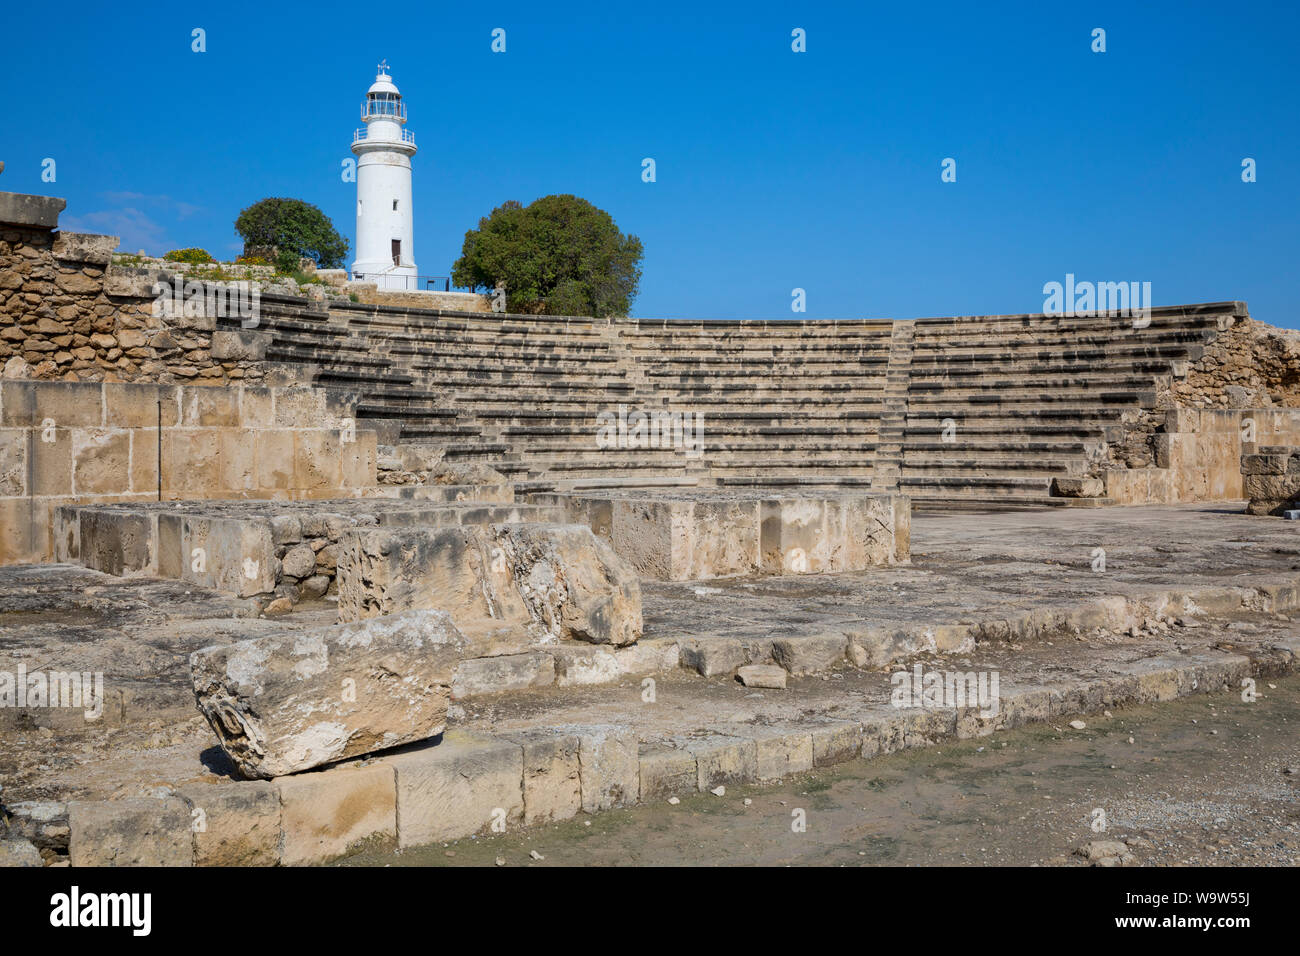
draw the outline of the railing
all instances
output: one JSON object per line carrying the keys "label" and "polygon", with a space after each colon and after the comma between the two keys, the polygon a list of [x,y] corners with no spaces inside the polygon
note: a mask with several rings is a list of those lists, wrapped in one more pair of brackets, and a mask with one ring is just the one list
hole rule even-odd
{"label": "railing", "polygon": [[[405,144],[415,145],[415,138],[412,131],[403,129],[401,132],[401,142]],[[362,128],[354,131],[354,142],[364,141],[370,138],[367,134],[369,128]],[[383,142],[383,139],[376,137],[375,142]]]}
{"label": "railing", "polygon": [[[400,288],[410,291],[451,291],[450,277],[430,276],[416,276],[398,275],[387,272],[373,274],[353,274],[353,281],[374,281],[382,288]],[[442,289],[436,288],[441,283]]]}
{"label": "railing", "polygon": [[371,116],[386,116],[406,120],[407,115],[405,103],[400,101],[389,101],[375,100],[363,102],[361,109],[361,117],[364,119]]}

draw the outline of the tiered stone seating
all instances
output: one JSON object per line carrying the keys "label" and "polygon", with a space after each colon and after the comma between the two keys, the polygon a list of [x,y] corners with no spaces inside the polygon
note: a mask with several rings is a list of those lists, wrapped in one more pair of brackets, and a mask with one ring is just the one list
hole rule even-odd
{"label": "tiered stone seating", "polygon": [[1221,319],[1232,315],[1240,303],[1225,303],[1154,311],[1147,326],[1135,327],[1132,319],[1119,317],[1007,316],[917,320],[910,366],[901,490],[919,500],[938,499],[948,504],[999,502],[1002,506],[1063,503],[1048,494],[1052,476],[1081,473],[1089,453],[1102,446],[1106,426],[1116,424],[1124,411],[1153,407],[1158,381],[1169,378],[1181,364],[1200,358],[1204,343],[1218,333]]}
{"label": "tiered stone seating", "polygon": [[[1156,310],[1143,328],[1126,318],[1073,318],[1037,315],[924,319],[906,322],[601,320],[386,309],[347,303],[307,311],[299,300],[267,296],[260,327],[273,335],[267,359],[313,384],[355,393],[360,424],[379,430],[382,442],[436,443],[449,461],[483,461],[532,489],[572,483],[675,482],[745,486],[865,486],[958,505],[1063,503],[1048,494],[1052,477],[1080,473],[1123,412],[1153,406],[1158,383],[1200,356],[1203,344],[1245,307],[1235,302]],[[679,448],[599,448],[596,437],[600,413],[617,413],[621,405],[629,412],[674,411],[704,416],[702,454],[690,458]]]}

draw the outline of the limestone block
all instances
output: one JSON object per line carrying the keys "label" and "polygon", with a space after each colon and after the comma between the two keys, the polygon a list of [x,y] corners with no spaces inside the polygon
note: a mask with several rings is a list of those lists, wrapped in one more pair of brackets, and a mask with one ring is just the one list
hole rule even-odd
{"label": "limestone block", "polygon": [[787,671],[782,667],[775,665],[746,665],[737,669],[736,674],[741,683],[748,687],[776,689],[785,689],[787,682]]}
{"label": "limestone block", "polygon": [[529,826],[572,818],[581,810],[582,802],[578,737],[543,729],[506,735],[507,739],[522,746],[524,823]]}
{"label": "limestone block", "polygon": [[697,671],[701,676],[708,677],[730,674],[747,661],[747,656],[740,641],[732,638],[688,638],[680,642],[680,660],[681,666]]}
{"label": "limestone block", "polygon": [[679,641],[671,638],[640,639],[637,644],[619,648],[614,651],[614,655],[618,674],[624,676],[637,676],[664,672],[677,669],[680,663]]}
{"label": "limestone block", "polygon": [[131,429],[128,433],[130,437],[129,455],[130,459],[130,490],[135,493],[158,493],[158,465],[159,437],[157,429]]}
{"label": "limestone block", "polygon": [[221,437],[218,429],[175,429],[164,429],[162,439],[162,485],[165,498],[191,498],[218,497],[225,488]]}
{"label": "limestone block", "polygon": [[0,497],[23,496],[26,492],[27,446],[30,432],[26,429],[7,428],[0,430]]}
{"label": "limestone block", "polygon": [[634,805],[639,800],[639,742],[636,732],[629,728],[615,725],[598,725],[587,727],[560,727],[561,731],[574,733],[578,739],[582,809],[591,813],[616,807]]}
{"label": "limestone block", "polygon": [[225,386],[191,386],[181,389],[180,400],[183,427],[214,427],[218,426],[234,428],[240,426],[240,397],[238,389]]}
{"label": "limestone block", "polygon": [[47,419],[60,429],[75,427],[95,427],[103,424],[103,409],[102,388],[99,383],[89,383],[6,380],[0,383],[0,426],[41,427]]}
{"label": "limestone block", "polygon": [[707,791],[722,785],[755,782],[758,774],[757,746],[754,740],[720,735],[710,735],[705,737],[689,738],[685,741],[685,746],[697,760],[697,783],[699,791]]}
{"label": "limestone block", "polygon": [[756,728],[753,732],[756,748],[757,776],[760,781],[776,780],[791,774],[803,772],[812,769],[814,761],[813,741],[810,732],[778,728]]}
{"label": "limestone block", "polygon": [[562,687],[611,683],[622,676],[618,659],[612,651],[597,646],[565,646],[551,649],[550,653],[554,662],[556,685]]}
{"label": "limestone block", "polygon": [[354,532],[340,540],[338,559],[339,615],[344,621],[410,608],[431,607],[445,608],[462,629],[477,634],[489,630],[523,630],[538,639],[579,640],[597,644],[625,645],[637,641],[642,627],[639,583],[630,569],[586,527],[574,525],[515,524],[478,527],[380,529]]}
{"label": "limestone block", "polygon": [[179,789],[178,795],[189,804],[194,836],[195,866],[275,866],[280,860],[281,822],[280,792],[271,781],[247,781],[233,784],[197,784]]}
{"label": "limestone block", "polygon": [[70,863],[74,867],[97,866],[170,866],[187,867],[193,865],[193,846],[189,806],[177,797],[161,798],[132,798],[107,801],[69,801],[68,807]]}
{"label": "limestone block", "polygon": [[452,730],[435,745],[384,759],[396,771],[398,845],[404,848],[460,838],[489,830],[495,821],[508,827],[521,823],[524,813],[522,747],[508,740],[483,738]]}
{"label": "limestone block", "polygon": [[105,383],[103,387],[104,425],[114,427],[141,428],[157,428],[160,418],[164,428],[174,427],[178,424],[180,403],[179,396],[182,390],[174,386],[147,384]]}
{"label": "limestone block", "polygon": [[813,751],[813,766],[820,767],[841,763],[859,756],[862,748],[862,726],[855,722],[836,722],[814,727],[811,732]]}
{"label": "limestone block", "polygon": [[416,611],[354,623],[274,635],[200,650],[190,656],[192,679],[199,708],[215,731],[224,749],[244,776],[269,778],[436,736],[444,730],[453,668],[464,652],[465,640],[443,611]]}
{"label": "limestone block", "polygon": [[294,433],[287,429],[267,429],[254,431],[252,435],[257,482],[259,488],[265,490],[278,490],[295,488],[296,474],[295,440]]}
{"label": "limestone block", "polygon": [[556,661],[549,653],[529,653],[467,659],[457,664],[454,673],[451,695],[456,700],[483,694],[525,689],[554,684],[556,680]]}
{"label": "limestone block", "polygon": [[322,388],[275,388],[274,402],[275,426],[279,428],[300,429],[319,429],[327,419],[326,396]]}
{"label": "limestone block", "polygon": [[1057,476],[1052,479],[1052,486],[1051,493],[1056,496],[1078,498],[1092,498],[1104,496],[1105,486],[1101,479],[1088,477],[1069,477]]}
{"label": "limestone block", "polygon": [[660,744],[642,745],[640,752],[640,798],[643,803],[687,795],[698,790],[698,771],[696,757],[688,750]]}
{"label": "limestone block", "polygon": [[37,848],[30,842],[24,839],[11,838],[0,840],[0,868],[13,867],[40,867],[44,865],[43,861]]}
{"label": "limestone block", "polygon": [[154,522],[149,514],[115,510],[86,508],[78,511],[78,525],[79,559],[83,566],[118,576],[157,570],[154,539]]}
{"label": "limestone block", "polygon": [[1241,457],[1241,475],[1285,475],[1290,458],[1290,454],[1248,454]]}
{"label": "limestone block", "polygon": [[121,429],[92,428],[88,429],[74,429],[72,433],[73,489],[76,495],[108,494],[113,495],[130,492],[130,479],[131,445],[129,432]]}
{"label": "limestone block", "polygon": [[270,522],[265,518],[240,519],[185,515],[181,525],[181,579],[245,597],[273,592],[276,585],[276,569]]}
{"label": "limestone block", "polygon": [[281,862],[285,865],[311,865],[323,863],[343,855],[361,841],[395,839],[397,834],[396,791],[393,767],[382,761],[363,765],[347,765],[277,779],[274,784],[279,792],[281,806],[282,850]]}
{"label": "limestone block", "polygon": [[847,636],[843,634],[801,636],[776,640],[772,644],[774,657],[777,663],[794,675],[818,673],[846,660]]}
{"label": "limestone block", "polygon": [[213,360],[221,362],[252,362],[263,361],[272,338],[270,334],[250,329],[230,330],[214,330],[211,339],[211,355]]}
{"label": "limestone block", "polygon": [[299,430],[294,433],[294,476],[293,487],[308,490],[332,490],[342,488],[342,448],[339,432],[317,429]]}

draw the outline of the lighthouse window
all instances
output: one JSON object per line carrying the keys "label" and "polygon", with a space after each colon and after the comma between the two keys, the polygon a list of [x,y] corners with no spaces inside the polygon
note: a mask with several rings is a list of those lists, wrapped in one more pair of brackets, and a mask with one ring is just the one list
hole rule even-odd
{"label": "lighthouse window", "polygon": [[398,201],[393,199],[392,206],[393,211],[397,211],[398,207]]}
{"label": "lighthouse window", "polygon": [[398,238],[391,240],[391,247],[393,262],[395,266],[401,264],[400,260],[401,254],[401,242]]}

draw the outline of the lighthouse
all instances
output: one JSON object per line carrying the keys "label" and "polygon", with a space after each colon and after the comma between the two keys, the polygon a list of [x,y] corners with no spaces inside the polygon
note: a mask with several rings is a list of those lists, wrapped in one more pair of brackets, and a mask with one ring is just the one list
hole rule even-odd
{"label": "lighthouse", "polygon": [[386,60],[379,64],[378,74],[369,89],[360,114],[366,126],[355,131],[351,148],[357,159],[356,259],[353,264],[353,278],[376,282],[380,288],[415,289],[418,281],[413,251],[413,221],[411,175],[411,158],[416,151],[413,133],[404,128],[407,120],[406,105],[391,78]]}

